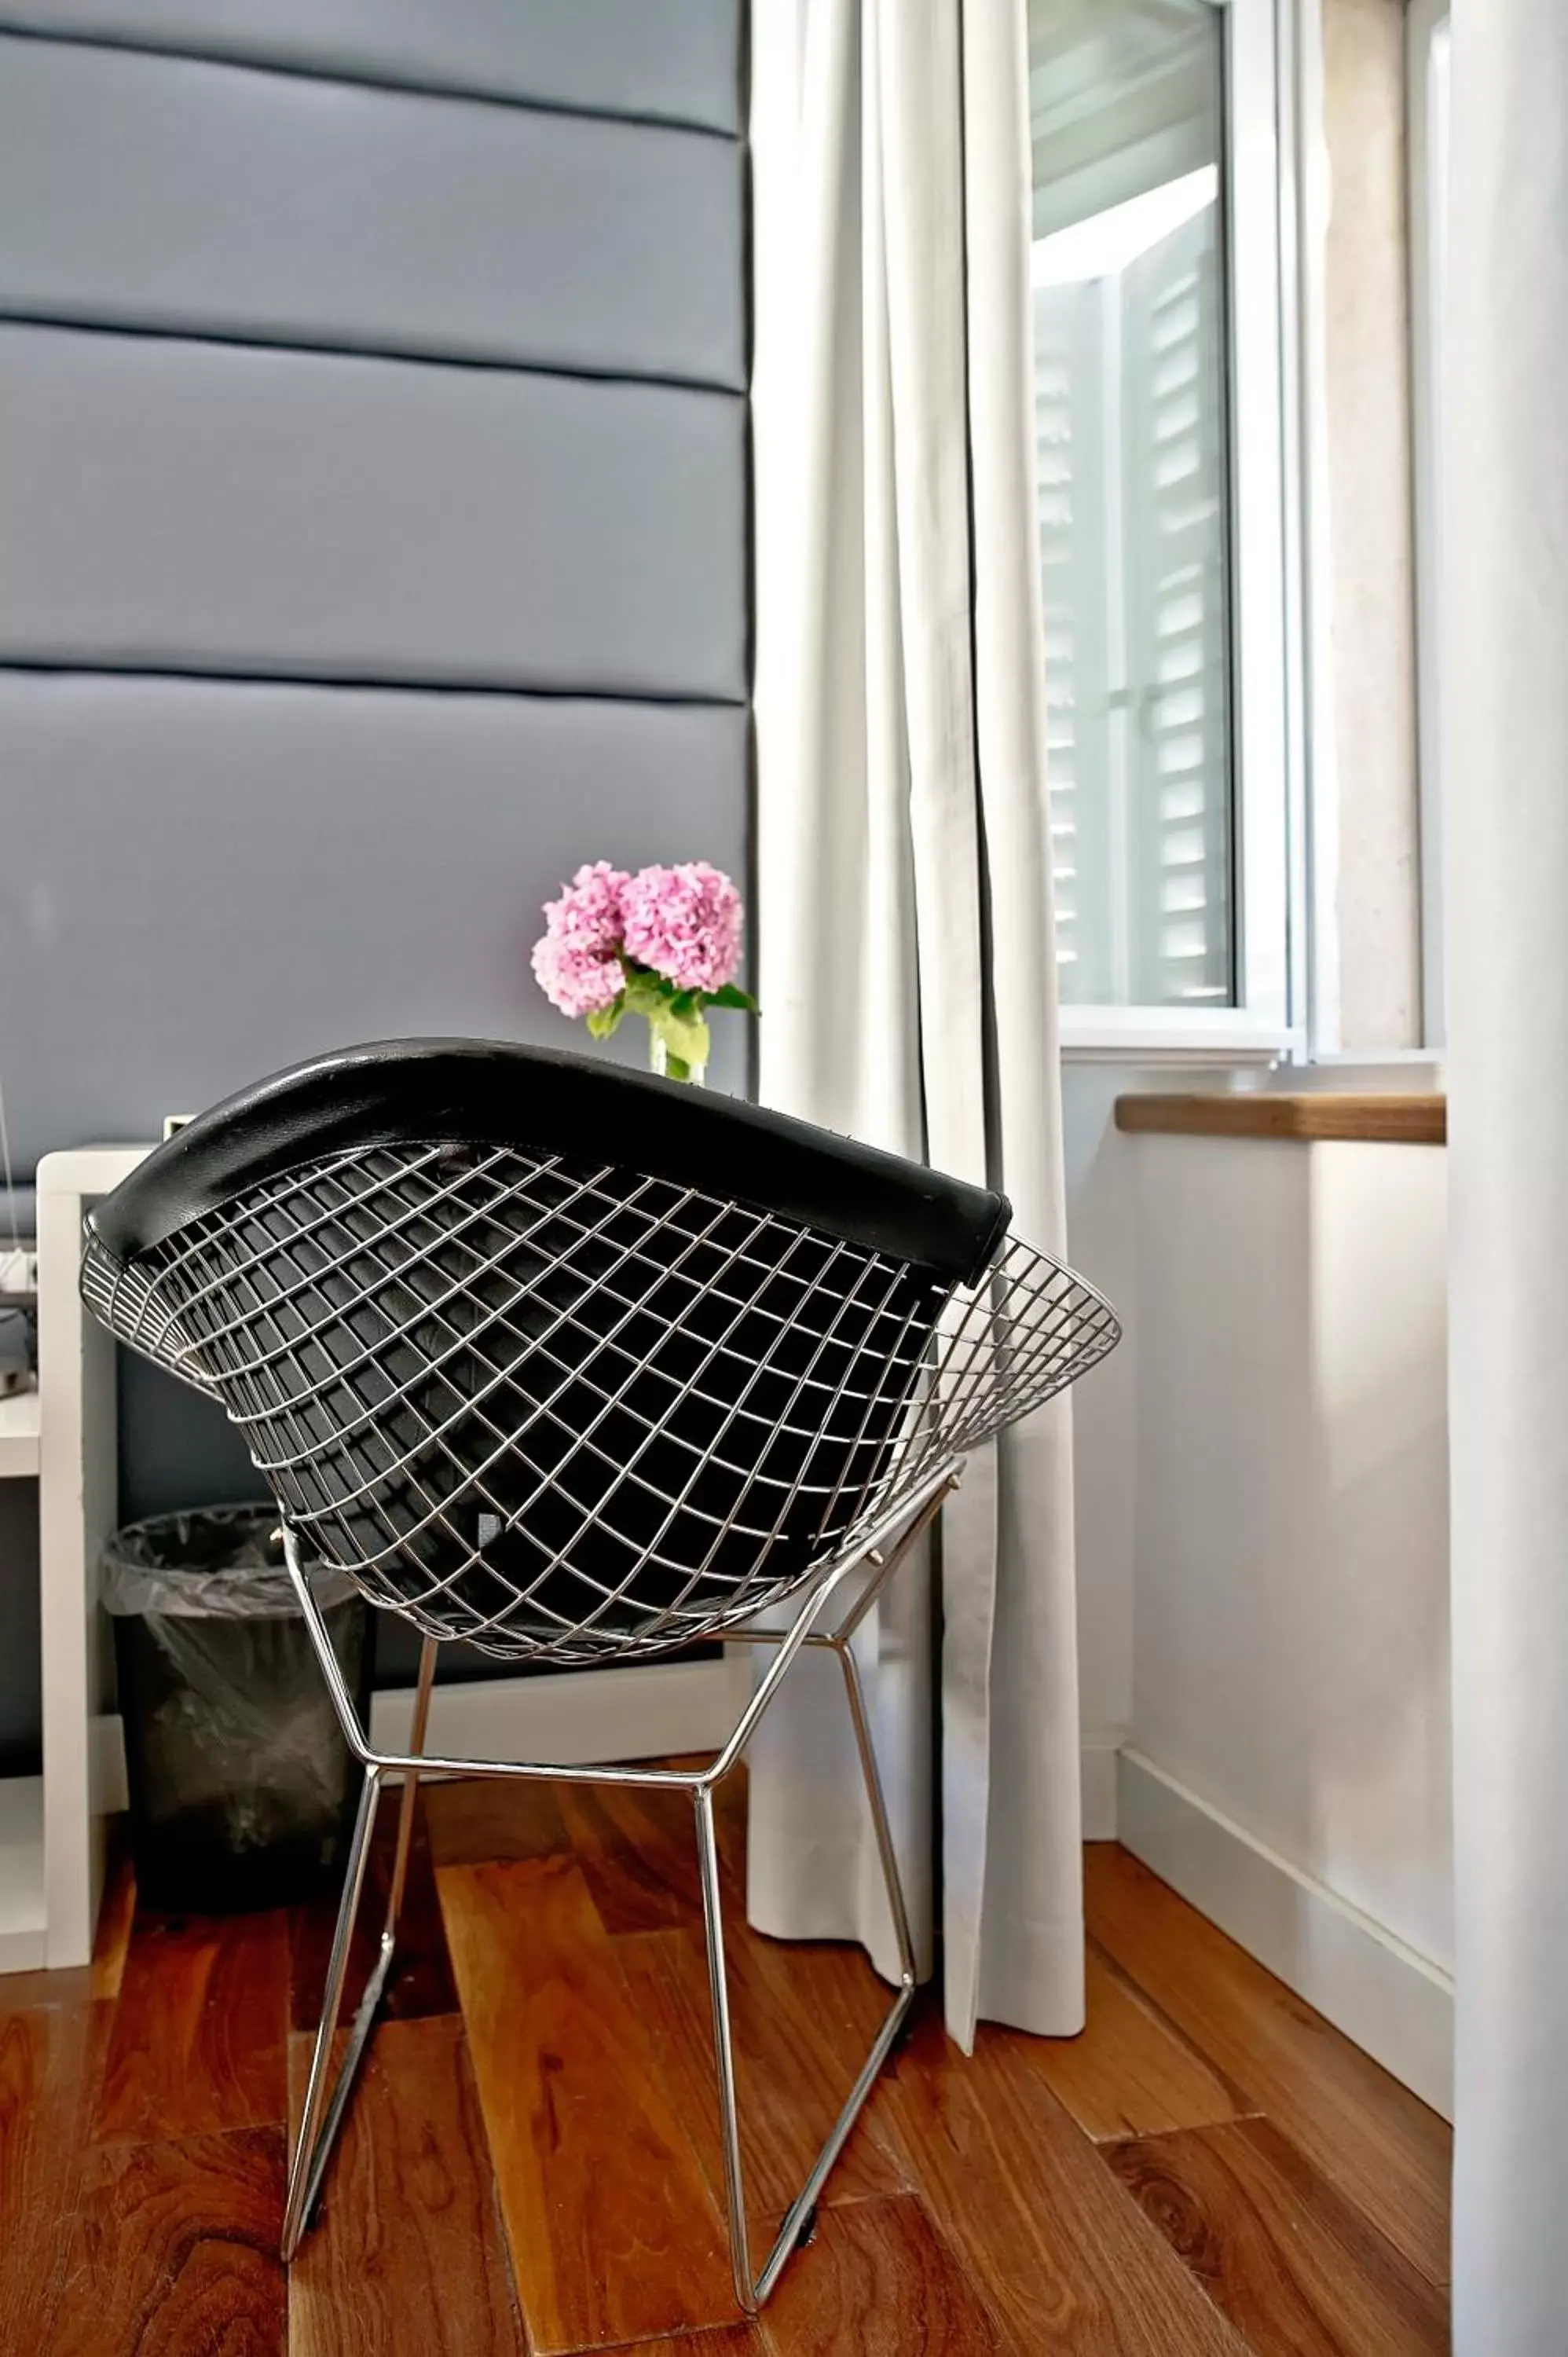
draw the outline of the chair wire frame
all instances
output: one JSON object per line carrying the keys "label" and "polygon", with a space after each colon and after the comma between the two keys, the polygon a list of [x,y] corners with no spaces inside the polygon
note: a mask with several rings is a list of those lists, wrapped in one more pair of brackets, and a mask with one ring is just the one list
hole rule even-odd
{"label": "chair wire frame", "polygon": [[[341,1150],[260,1180],[127,1261],[89,1232],[81,1280],[85,1301],[119,1339],[222,1405],[278,1503],[286,1561],[321,1668],[363,1781],[285,2212],[283,2255],[292,2258],[312,2213],[393,1957],[419,1779],[481,1775],[678,1788],[692,1798],[706,1932],[733,2272],[740,2308],[753,2313],[772,2289],[914,1998],[915,1954],[853,1641],[878,1594],[958,1482],[965,1456],[1063,1388],[1116,1344],[1116,1318],[1094,1288],[1022,1240],[1009,1237],[971,1285],[767,1211],[615,1165],[587,1166],[513,1147],[437,1141]],[[899,1954],[900,1982],[883,2028],[763,2266],[754,2275],[747,2236],[713,1803],[802,1646],[837,1653]],[[707,1640],[772,1652],[730,1736],[703,1770],[471,1760],[429,1754],[424,1740],[438,1645],[459,1638],[497,1657],[577,1668],[646,1660]],[[374,1605],[413,1622],[424,1638],[408,1750],[373,1749],[346,1685],[305,1566],[338,1566]],[[332,2087],[329,2062],[381,1785],[403,1782],[392,1879],[378,1959]]]}

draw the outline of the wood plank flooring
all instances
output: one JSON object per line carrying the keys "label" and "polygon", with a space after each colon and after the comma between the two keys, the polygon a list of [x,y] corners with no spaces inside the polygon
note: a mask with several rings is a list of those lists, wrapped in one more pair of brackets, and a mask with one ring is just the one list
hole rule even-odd
{"label": "wood plank flooring", "polygon": [[[290,2357],[341,2357],[349,2351],[408,2351],[424,2357],[523,2357],[526,2350],[463,2023],[452,2017],[385,2020],[369,2050],[317,2221],[289,2273],[288,2307]],[[290,2045],[291,2111],[297,2121],[313,2041],[302,2033]]]}
{"label": "wood plank flooring", "polygon": [[1090,1933],[1144,1993],[1210,2061],[1247,2092],[1247,2108],[1266,2114],[1292,2142],[1431,2281],[1447,2280],[1449,2149],[1446,2136],[1434,2134],[1433,2113],[1125,1852],[1114,1846],[1092,1845],[1086,1854],[1086,1903]]}
{"label": "wood plank flooring", "polygon": [[[127,1873],[113,1878],[91,1971],[0,1977],[0,2347],[77,2357],[541,2357],[617,2347],[648,2357],[1434,2357],[1447,2346],[1447,2131],[1434,2116],[1114,1845],[1087,1852],[1090,2027],[1076,2041],[1043,2041],[985,2027],[970,2059],[950,2047],[928,1995],[829,2183],[814,2234],[755,2324],[737,2319],[729,2286],[705,1974],[687,1805],[677,1796],[474,1784],[435,1787],[423,1796],[402,1952],[315,2227],[292,2270],[276,2261],[289,2122],[300,2104],[332,1910],[323,1905],[206,1922],[139,1911]],[[743,1929],[744,1808],[737,1786],[720,1813],[753,2244],[759,2261],[873,2035],[887,1998],[857,1950],[771,1943]],[[388,1870],[396,1796],[378,1824],[372,1885]]]}

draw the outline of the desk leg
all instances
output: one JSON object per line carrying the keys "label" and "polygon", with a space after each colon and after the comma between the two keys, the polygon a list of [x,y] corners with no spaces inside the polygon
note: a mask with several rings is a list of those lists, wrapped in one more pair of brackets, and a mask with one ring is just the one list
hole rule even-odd
{"label": "desk leg", "polygon": [[104,1825],[95,1741],[105,1668],[96,1569],[102,1547],[115,1524],[118,1481],[114,1349],[109,1335],[83,1308],[78,1286],[84,1202],[78,1193],[49,1189],[47,1159],[38,1173],[38,1289],[40,1446],[39,1491],[44,1776],[44,1857],[48,1966],[81,1965],[91,1960],[103,1869]]}

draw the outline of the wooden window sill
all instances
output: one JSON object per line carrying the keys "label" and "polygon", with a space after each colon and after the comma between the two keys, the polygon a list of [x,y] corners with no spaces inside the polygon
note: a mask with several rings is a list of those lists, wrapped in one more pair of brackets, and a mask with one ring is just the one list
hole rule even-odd
{"label": "wooden window sill", "polygon": [[1258,1092],[1120,1095],[1115,1103],[1117,1128],[1128,1133],[1319,1141],[1359,1141],[1441,1146],[1446,1144],[1446,1099],[1441,1093]]}

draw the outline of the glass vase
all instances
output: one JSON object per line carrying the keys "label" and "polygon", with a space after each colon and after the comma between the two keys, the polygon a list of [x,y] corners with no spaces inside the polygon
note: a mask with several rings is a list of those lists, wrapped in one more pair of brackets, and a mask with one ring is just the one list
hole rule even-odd
{"label": "glass vase", "polygon": [[664,1039],[650,1027],[650,1068],[654,1074],[698,1086],[704,1084],[705,1065],[688,1064],[669,1055]]}

